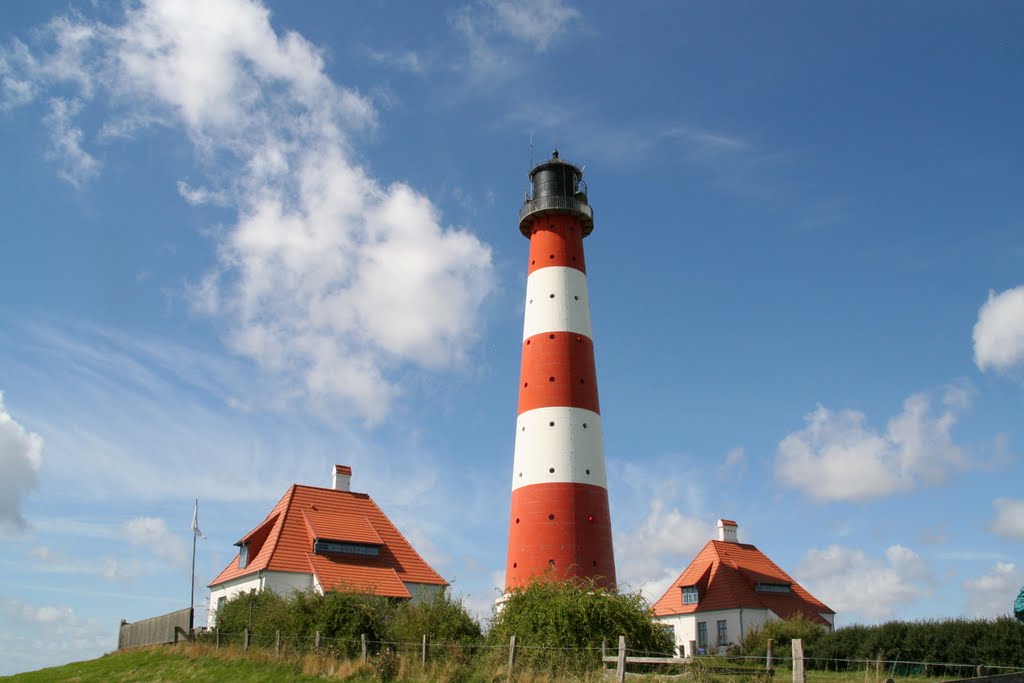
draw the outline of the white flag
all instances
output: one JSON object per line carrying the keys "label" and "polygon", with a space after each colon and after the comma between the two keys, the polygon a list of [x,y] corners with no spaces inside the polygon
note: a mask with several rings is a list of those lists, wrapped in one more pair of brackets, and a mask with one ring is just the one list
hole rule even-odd
{"label": "white flag", "polygon": [[196,499],[192,524],[192,529],[196,537],[206,538],[205,534],[203,534],[199,528],[198,523],[198,499]]}

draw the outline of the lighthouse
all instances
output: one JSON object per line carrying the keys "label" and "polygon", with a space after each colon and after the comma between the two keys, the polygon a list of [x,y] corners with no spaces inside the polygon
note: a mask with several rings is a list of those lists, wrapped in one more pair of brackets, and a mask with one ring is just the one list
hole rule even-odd
{"label": "lighthouse", "polygon": [[595,579],[599,585],[614,589],[616,582],[602,433],[583,241],[594,230],[593,214],[580,168],[559,158],[557,149],[551,158],[535,166],[530,173],[532,193],[519,212],[519,229],[530,242],[513,472],[505,594],[538,577]]}

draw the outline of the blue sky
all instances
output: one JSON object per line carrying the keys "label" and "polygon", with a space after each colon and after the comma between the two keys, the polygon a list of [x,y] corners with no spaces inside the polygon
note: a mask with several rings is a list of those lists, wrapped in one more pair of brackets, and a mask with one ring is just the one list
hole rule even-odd
{"label": "blue sky", "polygon": [[547,0],[428,3],[8,2],[0,6],[0,174],[5,205],[0,230],[0,638],[3,674],[94,656],[115,647],[117,625],[187,605],[193,499],[201,499],[197,582],[203,586],[232,558],[232,544],[258,522],[292,482],[327,486],[334,463],[352,465],[354,489],[369,492],[474,610],[485,615],[502,585],[528,245],[516,228],[530,163],[558,150],[584,167],[597,223],[586,250],[619,579],[657,598],[725,518],[849,622],[1006,614],[1024,578],[1024,266],[1022,7],[1012,2],[808,3],[587,3]]}

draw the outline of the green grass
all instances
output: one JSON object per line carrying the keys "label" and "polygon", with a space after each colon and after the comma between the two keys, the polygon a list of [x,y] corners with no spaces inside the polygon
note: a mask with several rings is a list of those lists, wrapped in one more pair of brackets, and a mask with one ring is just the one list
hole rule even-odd
{"label": "green grass", "polygon": [[8,677],[0,677],[0,681],[35,683],[56,681],[95,682],[123,681],[128,682],[230,681],[259,683],[289,681],[322,683],[323,677],[303,675],[301,662],[274,662],[257,655],[251,657],[193,657],[185,649],[161,648],[145,648],[107,655],[97,659],[54,667]]}

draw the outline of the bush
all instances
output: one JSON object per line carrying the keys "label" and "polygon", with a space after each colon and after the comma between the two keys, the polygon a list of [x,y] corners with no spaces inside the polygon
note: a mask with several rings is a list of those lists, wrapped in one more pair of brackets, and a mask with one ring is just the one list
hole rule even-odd
{"label": "bush", "polygon": [[[492,620],[488,636],[489,645],[506,646],[513,634],[517,636],[517,659],[524,667],[548,672],[579,673],[600,667],[601,641],[606,640],[614,649],[620,635],[625,635],[628,648],[633,652],[639,651],[652,656],[670,656],[675,648],[672,636],[654,619],[649,607],[639,592],[620,593],[599,587],[592,581],[555,581],[540,577],[525,588],[513,591]],[[503,654],[499,646],[492,652]]]}
{"label": "bush", "polygon": [[[461,599],[453,598],[447,588],[435,594],[431,600],[417,603],[407,602],[398,605],[392,621],[391,638],[399,642],[408,643],[419,643],[424,634],[428,634],[433,644],[445,644],[448,648],[443,654],[448,655],[457,655],[461,660],[472,654],[482,641],[481,625],[469,614]],[[434,654],[441,654],[435,646]]]}
{"label": "bush", "polygon": [[827,634],[826,628],[819,623],[810,621],[801,614],[786,620],[778,620],[770,621],[760,627],[752,629],[745,634],[739,645],[739,654],[749,656],[764,657],[767,652],[767,640],[775,640],[775,652],[777,656],[788,657],[792,640],[799,639],[803,641],[805,653],[809,652],[811,647]]}

